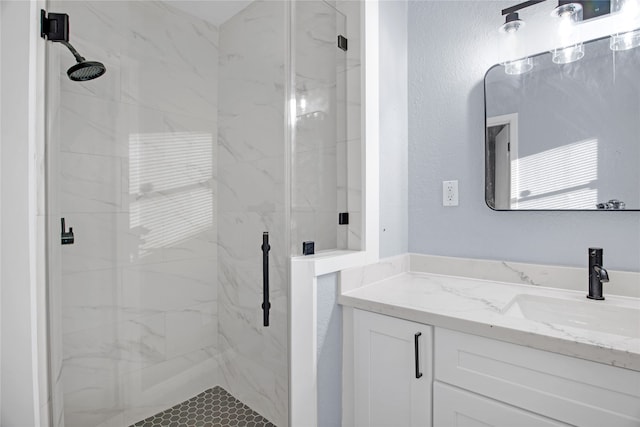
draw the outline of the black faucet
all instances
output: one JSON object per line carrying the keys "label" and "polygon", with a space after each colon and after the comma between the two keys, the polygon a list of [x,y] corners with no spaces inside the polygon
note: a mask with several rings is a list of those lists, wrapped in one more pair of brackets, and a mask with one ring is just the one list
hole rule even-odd
{"label": "black faucet", "polygon": [[589,292],[586,298],[597,300],[603,300],[605,299],[602,293],[602,282],[609,282],[609,278],[607,270],[602,267],[603,259],[603,248],[588,248],[589,256]]}

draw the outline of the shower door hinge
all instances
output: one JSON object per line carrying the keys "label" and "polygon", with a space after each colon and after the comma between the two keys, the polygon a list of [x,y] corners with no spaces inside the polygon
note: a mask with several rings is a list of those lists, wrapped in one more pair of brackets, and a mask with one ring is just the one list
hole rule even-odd
{"label": "shower door hinge", "polygon": [[344,51],[347,51],[348,47],[348,39],[345,37],[341,35],[338,35],[337,39],[337,43],[338,47]]}
{"label": "shower door hinge", "polygon": [[349,213],[347,212],[342,212],[344,213],[339,213],[339,225],[345,225],[349,224]]}
{"label": "shower door hinge", "polygon": [[46,10],[41,10],[41,37],[51,41],[60,41],[69,42],[69,15],[57,13],[49,13],[48,16]]}

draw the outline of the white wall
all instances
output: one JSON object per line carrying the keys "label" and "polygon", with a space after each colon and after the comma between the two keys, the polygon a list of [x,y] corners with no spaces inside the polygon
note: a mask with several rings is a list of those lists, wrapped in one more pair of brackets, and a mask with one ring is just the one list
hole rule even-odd
{"label": "white wall", "polygon": [[1,55],[0,87],[1,97],[0,167],[1,199],[0,246],[1,328],[1,378],[0,391],[2,412],[0,422],[1,426],[47,425],[46,413],[41,417],[41,402],[46,407],[46,365],[40,366],[40,356],[46,353],[42,345],[37,308],[43,296],[35,255],[38,251],[38,232],[44,221],[38,214],[39,203],[37,181],[38,162],[42,140],[38,128],[42,94],[38,98],[41,58],[37,54],[42,52],[43,42],[39,37],[39,2],[2,1],[0,5],[2,18],[0,25]]}
{"label": "white wall", "polygon": [[406,0],[398,1],[383,1],[379,3],[380,71],[380,146],[380,258],[386,257],[408,252],[408,182],[407,167],[408,127],[407,70],[407,17],[408,5]]}
{"label": "white wall", "polygon": [[[489,209],[484,203],[484,133],[483,78],[487,68],[513,55],[532,54],[553,46],[553,38],[546,36],[538,39],[534,36],[541,31],[554,34],[546,25],[556,25],[548,15],[553,5],[549,2],[541,3],[528,25],[529,33],[523,33],[518,46],[509,51],[496,29],[504,21],[500,14],[505,2],[445,1],[410,1],[409,6],[409,201],[409,251],[428,254],[579,266],[586,266],[588,246],[602,246],[605,250],[605,265],[609,268],[640,271],[640,212],[496,212]],[[441,181],[459,179],[460,207],[441,207]],[[611,25],[615,17],[599,19],[591,25],[585,24],[583,38],[594,38],[613,29]]]}

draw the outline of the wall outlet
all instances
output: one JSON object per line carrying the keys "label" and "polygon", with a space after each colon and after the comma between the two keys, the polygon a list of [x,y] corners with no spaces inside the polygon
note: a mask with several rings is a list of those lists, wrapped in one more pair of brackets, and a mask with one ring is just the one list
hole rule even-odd
{"label": "wall outlet", "polygon": [[451,181],[443,181],[443,206],[459,206],[458,185],[458,180],[453,180]]}

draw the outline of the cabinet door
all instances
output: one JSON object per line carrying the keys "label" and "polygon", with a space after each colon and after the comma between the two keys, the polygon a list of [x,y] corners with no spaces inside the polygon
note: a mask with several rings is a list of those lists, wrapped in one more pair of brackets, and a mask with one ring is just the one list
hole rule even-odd
{"label": "cabinet door", "polygon": [[519,409],[482,396],[435,381],[433,386],[434,400],[434,427],[511,427],[515,426],[522,427],[559,427],[568,425]]}
{"label": "cabinet door", "polygon": [[356,310],[354,319],[355,395],[355,424],[359,427],[378,426],[382,427],[401,426],[431,426],[432,345],[432,327],[425,325],[363,311]]}

